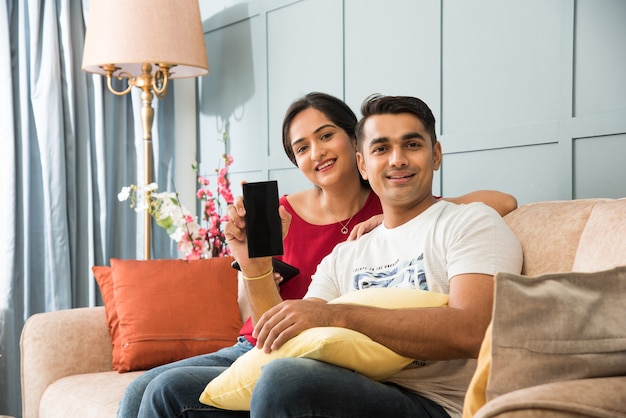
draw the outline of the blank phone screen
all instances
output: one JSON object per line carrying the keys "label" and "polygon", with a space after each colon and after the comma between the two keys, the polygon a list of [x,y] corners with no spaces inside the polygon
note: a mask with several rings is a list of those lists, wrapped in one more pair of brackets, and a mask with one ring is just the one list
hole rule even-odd
{"label": "blank phone screen", "polygon": [[246,230],[249,258],[269,256],[283,255],[283,247],[281,221],[278,211],[279,203],[277,181],[267,181],[263,182],[246,183],[242,184],[244,205],[246,210]]}

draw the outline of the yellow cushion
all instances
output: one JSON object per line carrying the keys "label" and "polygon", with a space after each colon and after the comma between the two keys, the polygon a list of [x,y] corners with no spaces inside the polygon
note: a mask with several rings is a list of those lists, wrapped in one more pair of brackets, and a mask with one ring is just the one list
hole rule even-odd
{"label": "yellow cushion", "polygon": [[[200,402],[223,409],[236,410],[249,410],[251,395],[261,371],[262,366],[277,358],[307,358],[314,359],[350,369],[376,380],[381,380],[392,375],[411,363],[412,359],[399,355],[386,347],[372,340],[365,335],[349,329],[333,327],[320,327],[306,330],[287,342],[279,349],[267,354],[256,348],[245,354],[235,361],[232,366],[208,384],[200,397]],[[356,304],[391,309],[419,307],[439,307],[447,305],[448,295],[418,290],[393,288],[372,288],[352,292],[328,303]]]}
{"label": "yellow cushion", "polygon": [[491,322],[486,331],[480,350],[477,362],[477,368],[471,380],[464,400],[463,411],[463,418],[472,418],[480,408],[486,404],[486,391],[491,365],[491,346],[492,324]]}

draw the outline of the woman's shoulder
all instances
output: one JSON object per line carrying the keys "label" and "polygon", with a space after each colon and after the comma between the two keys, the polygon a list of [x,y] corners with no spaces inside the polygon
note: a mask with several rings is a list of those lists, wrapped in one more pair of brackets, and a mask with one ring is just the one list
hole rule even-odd
{"label": "woman's shoulder", "polygon": [[289,194],[283,195],[281,200],[287,201],[291,207],[296,209],[308,206],[311,199],[311,194],[312,190],[308,189]]}
{"label": "woman's shoulder", "polygon": [[296,214],[304,219],[308,219],[311,215],[311,213],[315,213],[315,208],[312,202],[315,202],[312,189],[306,189],[308,190],[299,191],[292,194],[284,195],[281,198],[281,203],[285,206],[287,210],[293,214]]}

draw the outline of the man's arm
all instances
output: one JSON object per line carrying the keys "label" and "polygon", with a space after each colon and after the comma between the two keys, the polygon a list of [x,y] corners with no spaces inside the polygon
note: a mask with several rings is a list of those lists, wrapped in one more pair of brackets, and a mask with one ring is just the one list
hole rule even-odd
{"label": "man's arm", "polygon": [[257,339],[257,346],[267,352],[278,349],[283,343],[308,328],[320,326],[334,326],[352,329],[360,332],[398,353],[407,357],[425,360],[440,360],[477,357],[484,334],[491,317],[493,290],[493,276],[478,274],[464,274],[453,277],[450,282],[449,306],[440,308],[420,308],[391,310],[352,305],[327,304],[318,299],[309,299],[301,301],[286,301],[268,310],[258,321],[254,334]]}

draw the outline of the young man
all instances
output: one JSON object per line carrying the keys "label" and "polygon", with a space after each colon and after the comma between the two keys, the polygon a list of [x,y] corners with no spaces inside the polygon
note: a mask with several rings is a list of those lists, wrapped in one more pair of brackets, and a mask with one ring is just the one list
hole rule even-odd
{"label": "young man", "polygon": [[[522,256],[519,242],[497,213],[483,204],[457,205],[432,198],[432,175],[440,166],[442,154],[435,132],[435,120],[427,105],[417,98],[375,96],[365,101],[362,107],[363,118],[357,126],[359,169],[381,201],[384,218],[383,224],[358,240],[340,244],[319,265],[305,299],[282,302],[276,290],[269,258],[248,258],[245,237],[245,224],[242,219],[227,223],[226,233],[232,253],[240,263],[252,309],[258,347],[268,352],[279,348],[284,342],[310,327],[335,326],[357,330],[400,354],[418,360],[383,382],[377,382],[352,371],[315,360],[297,358],[275,360],[264,366],[251,400],[251,417],[332,416],[376,417],[385,416],[460,416],[464,394],[475,367],[475,360],[491,314],[494,274],[499,271],[520,272]],[[449,294],[448,308],[389,309],[325,303],[341,295],[370,286],[414,288]],[[203,411],[208,416],[227,416],[228,410]],[[288,218],[282,210],[281,217],[288,223]]]}

